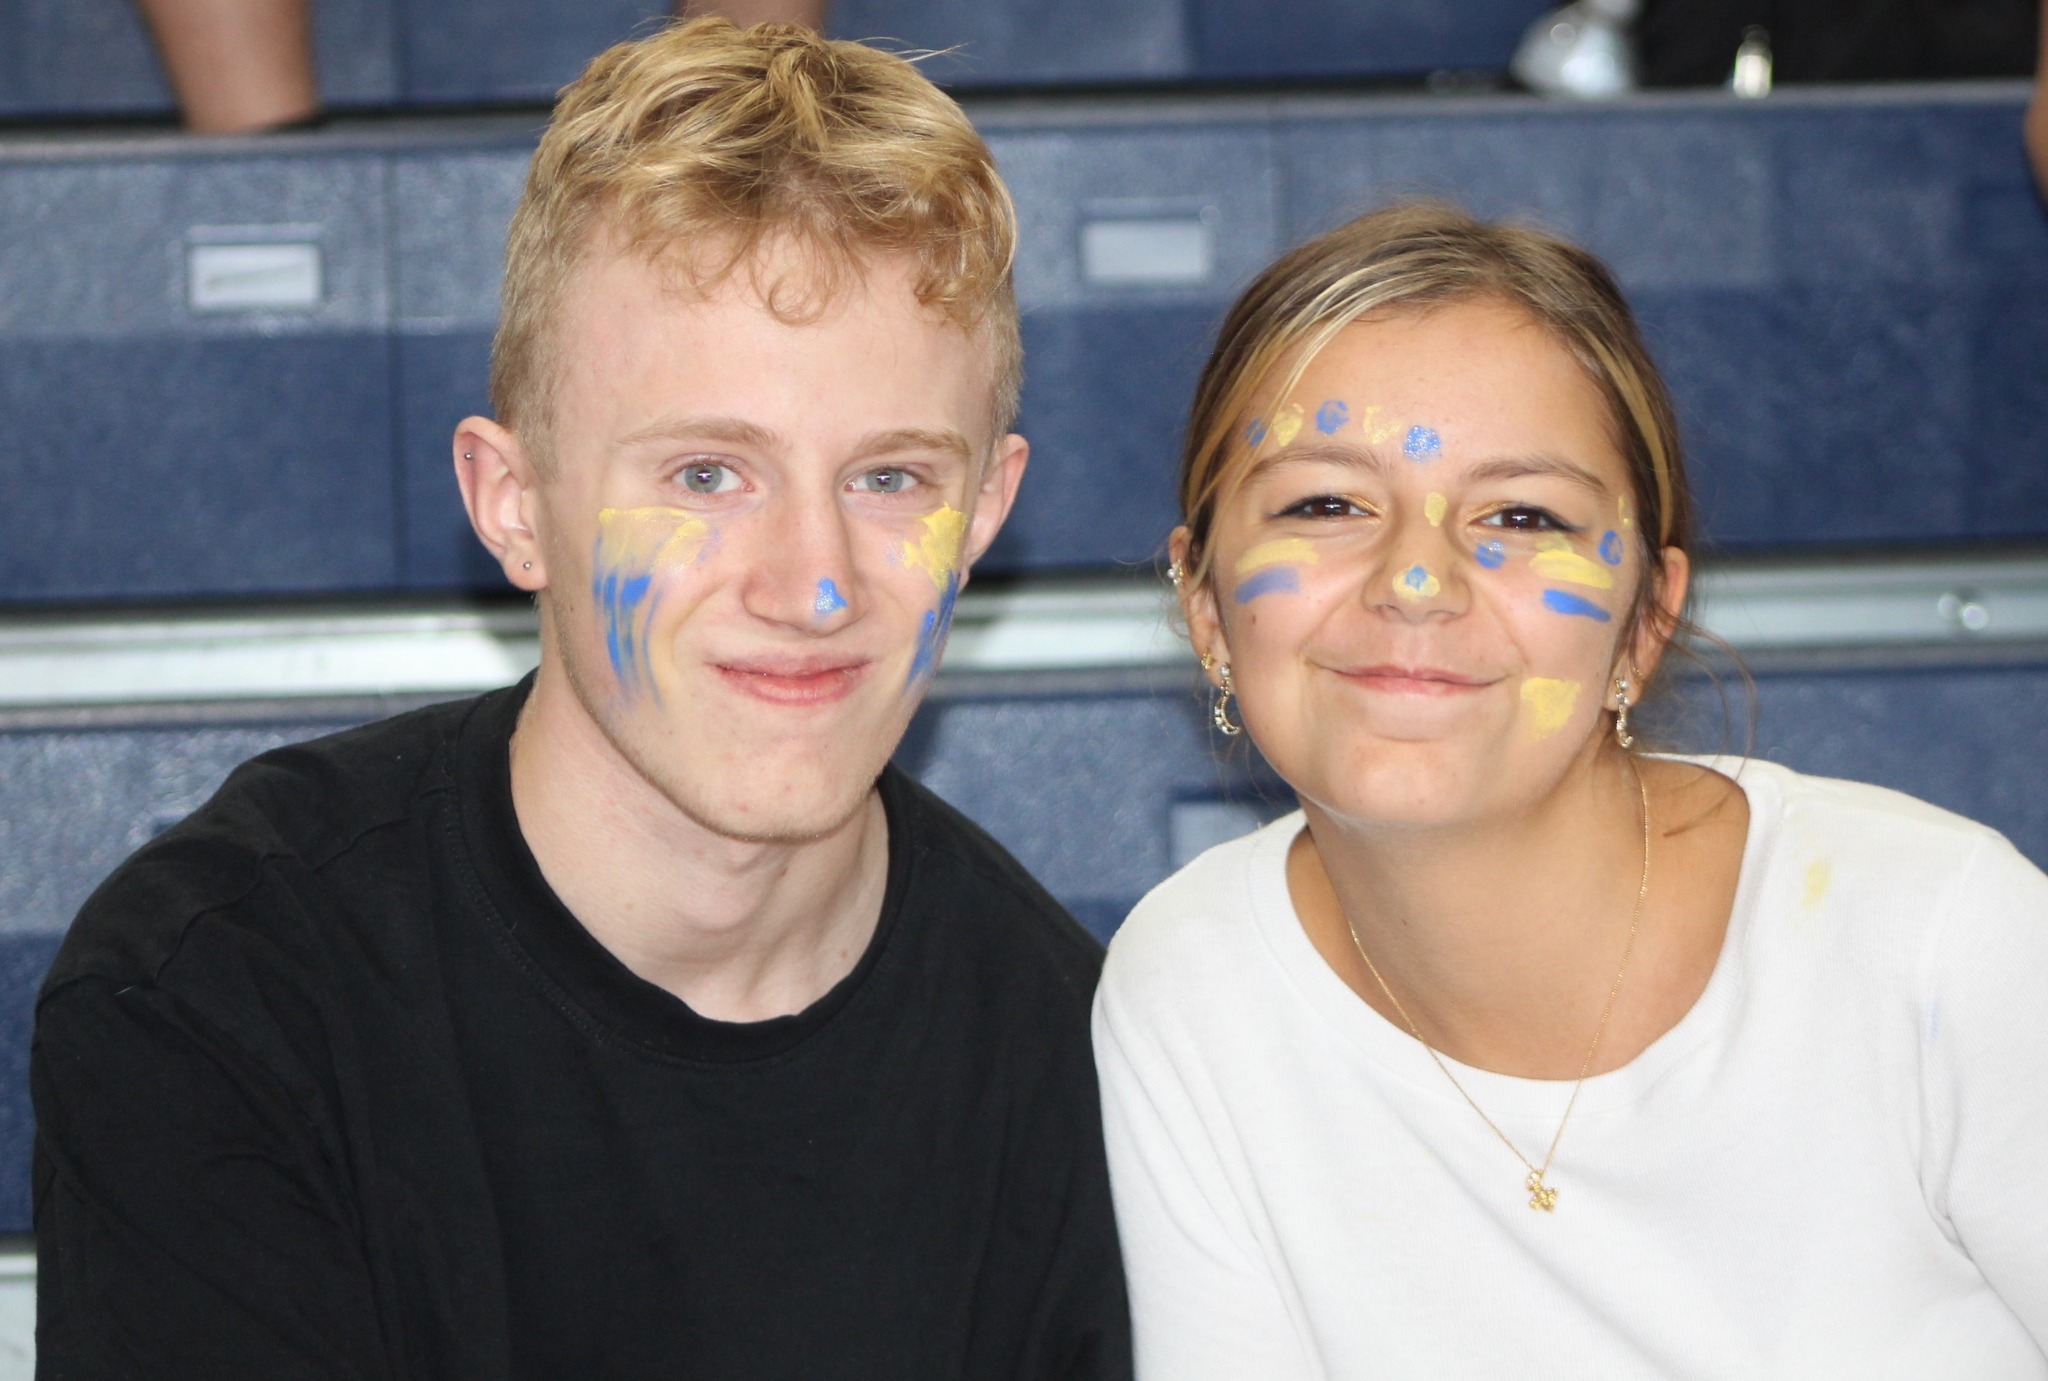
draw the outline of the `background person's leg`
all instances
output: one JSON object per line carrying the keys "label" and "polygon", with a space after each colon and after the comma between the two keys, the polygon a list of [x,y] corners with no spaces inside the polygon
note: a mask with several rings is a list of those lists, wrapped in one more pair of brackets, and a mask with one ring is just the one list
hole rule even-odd
{"label": "background person's leg", "polygon": [[318,114],[319,100],[313,68],[309,0],[137,0],[154,36],[186,126],[194,131],[220,133],[245,132],[293,123]]}
{"label": "background person's leg", "polygon": [[726,17],[743,28],[766,20],[800,24],[823,31],[830,0],[682,0],[677,9],[687,19],[714,15]]}

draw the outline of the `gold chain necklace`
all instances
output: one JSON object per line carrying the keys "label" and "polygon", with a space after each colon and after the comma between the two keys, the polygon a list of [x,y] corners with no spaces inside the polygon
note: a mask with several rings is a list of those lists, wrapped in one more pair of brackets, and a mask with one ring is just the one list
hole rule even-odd
{"label": "gold chain necklace", "polygon": [[1642,871],[1621,963],[1607,995],[1596,1031],[1586,1054],[1562,1117],[1541,1165],[1531,1162],[1476,1102],[1420,1030],[1373,963],[1347,912],[1346,925],[1357,951],[1381,989],[1409,1029],[1447,1079],[1491,1131],[1529,1171],[1523,1186],[1530,1192],[1529,1208],[1553,1213],[1559,1190],[1544,1183],[1588,1072],[1598,1052],[1615,1001],[1630,962],[1650,876],[1650,815],[1647,788],[1632,759],[1629,765],[1637,780],[1643,825]]}

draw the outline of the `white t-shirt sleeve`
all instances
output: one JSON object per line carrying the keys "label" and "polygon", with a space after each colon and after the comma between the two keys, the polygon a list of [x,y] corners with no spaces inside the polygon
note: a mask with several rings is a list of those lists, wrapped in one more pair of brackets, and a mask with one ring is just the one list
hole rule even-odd
{"label": "white t-shirt sleeve", "polygon": [[1304,1355],[1299,1335],[1189,1087],[1152,1038],[1157,1028],[1130,1011],[1113,974],[1106,974],[1095,1003],[1093,1026],[1113,1195],[1131,1294],[1137,1378],[1144,1381],[1316,1381],[1322,1370]]}
{"label": "white t-shirt sleeve", "polygon": [[2002,839],[1988,838],[1967,862],[1931,949],[1921,1042],[1927,1185],[1930,1206],[2039,1346],[2048,1352],[2048,879]]}

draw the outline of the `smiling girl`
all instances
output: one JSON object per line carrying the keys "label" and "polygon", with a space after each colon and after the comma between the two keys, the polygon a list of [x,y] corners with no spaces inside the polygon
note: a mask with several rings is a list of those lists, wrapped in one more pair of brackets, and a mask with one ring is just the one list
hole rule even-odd
{"label": "smiling girl", "polygon": [[1616,285],[1596,259],[1553,237],[1422,205],[1361,218],[1270,267],[1235,307],[1201,383],[1189,434],[1171,571],[1226,734],[1243,730],[1299,796],[1301,811],[1201,857],[1142,901],[1113,943],[1094,1016],[1115,1197],[1131,1285],[1141,1378],[1765,1375],[2048,1377],[2048,881],[1994,832],[1894,793],[1749,762],[1644,755],[1627,722],[1683,620],[1692,518],[1670,403]]}

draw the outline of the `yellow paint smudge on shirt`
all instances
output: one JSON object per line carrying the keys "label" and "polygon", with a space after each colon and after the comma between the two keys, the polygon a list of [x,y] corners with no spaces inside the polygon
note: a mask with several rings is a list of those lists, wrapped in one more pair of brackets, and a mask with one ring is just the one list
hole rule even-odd
{"label": "yellow paint smudge on shirt", "polygon": [[1809,912],[1817,910],[1827,896],[1831,887],[1832,875],[1831,863],[1824,859],[1817,859],[1810,863],[1805,874],[1802,902],[1803,909]]}
{"label": "yellow paint smudge on shirt", "polygon": [[947,505],[921,518],[924,530],[920,539],[904,541],[900,554],[905,566],[926,571],[938,591],[943,593],[957,565],[967,525],[966,514]]}
{"label": "yellow paint smudge on shirt", "polygon": [[1283,447],[1289,444],[1299,433],[1303,425],[1304,411],[1299,403],[1289,403],[1275,412],[1269,425],[1268,434],[1275,446]]}
{"label": "yellow paint smudge on shirt", "polygon": [[1428,522],[1434,527],[1440,527],[1449,507],[1445,495],[1433,492],[1426,496],[1424,510]]}
{"label": "yellow paint smudge on shirt", "polygon": [[1571,550],[1541,550],[1531,559],[1531,569],[1547,579],[1604,590],[1614,588],[1613,576],[1609,569]]}
{"label": "yellow paint smudge on shirt", "polygon": [[1236,561],[1234,568],[1237,575],[1244,575],[1266,567],[1281,564],[1316,564],[1319,558],[1314,545],[1306,539],[1292,538],[1269,541],[1254,546]]}
{"label": "yellow paint smudge on shirt", "polygon": [[1565,725],[1571,717],[1582,685],[1577,681],[1532,677],[1524,680],[1520,690],[1520,697],[1529,714],[1529,725],[1532,736],[1539,739],[1549,737]]}

